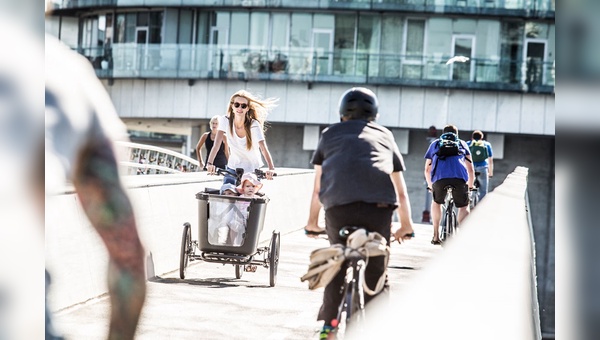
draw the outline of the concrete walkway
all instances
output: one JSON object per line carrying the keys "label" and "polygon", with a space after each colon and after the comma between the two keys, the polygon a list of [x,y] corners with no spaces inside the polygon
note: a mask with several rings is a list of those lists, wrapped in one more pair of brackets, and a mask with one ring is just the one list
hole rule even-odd
{"label": "concrete walkway", "polygon": [[[269,269],[259,267],[255,273],[245,273],[241,279],[236,280],[234,266],[192,261],[184,281],[180,279],[178,271],[155,278],[148,283],[148,295],[138,331],[138,339],[316,339],[321,324],[315,320],[322,296],[322,289],[309,291],[306,284],[300,281],[300,276],[306,272],[310,252],[317,248],[329,246],[325,239],[312,239],[304,236],[302,229],[281,235],[281,254],[276,287],[269,287]],[[393,244],[389,268],[392,295],[410,286],[410,279],[434,257],[442,251],[442,247],[431,245],[431,225],[416,224],[416,238],[402,245]],[[58,312],[55,317],[57,328],[69,339],[105,339],[108,319],[108,302],[105,296]]]}

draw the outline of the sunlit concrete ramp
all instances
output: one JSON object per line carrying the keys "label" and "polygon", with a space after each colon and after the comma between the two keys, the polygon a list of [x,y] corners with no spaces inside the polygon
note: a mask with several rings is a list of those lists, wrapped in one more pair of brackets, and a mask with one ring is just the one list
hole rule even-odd
{"label": "sunlit concrete ramp", "polygon": [[[314,249],[328,245],[326,239],[308,239],[302,231],[307,215],[314,173],[309,170],[282,169],[275,180],[266,182],[263,190],[270,198],[260,245],[266,245],[272,230],[281,231],[281,254],[276,287],[269,287],[269,270],[261,267],[254,273],[245,273],[241,279],[235,279],[234,266],[192,261],[185,279],[180,279],[178,272],[182,225],[186,222],[192,223],[193,239],[197,239],[197,201],[194,195],[206,187],[218,187],[221,179],[201,173],[130,177],[125,180],[135,205],[140,229],[148,254],[148,296],[138,331],[138,339],[316,339],[319,326],[316,317],[323,290],[310,291],[299,277],[307,270],[309,253]],[[369,311],[377,323],[368,324],[370,337],[386,337],[391,333],[409,339],[540,339],[535,280],[534,250],[527,208],[527,168],[518,168],[502,185],[489,194],[462,225],[460,233],[444,247],[431,245],[431,225],[416,224],[416,238],[404,244],[393,244],[389,268],[392,303],[372,306]],[[57,326],[70,339],[104,339],[107,329],[109,305],[105,294],[106,254],[100,241],[85,219],[73,194],[68,191],[48,201],[47,226],[47,262],[54,279],[50,297],[51,308],[56,311]]]}

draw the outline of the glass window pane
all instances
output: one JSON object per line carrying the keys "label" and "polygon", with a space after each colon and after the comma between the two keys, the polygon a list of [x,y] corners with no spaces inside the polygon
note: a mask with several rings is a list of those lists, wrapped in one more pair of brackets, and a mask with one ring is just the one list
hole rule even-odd
{"label": "glass window pane", "polygon": [[358,51],[371,52],[378,53],[379,43],[380,16],[364,15],[359,16],[358,38],[358,42],[357,47]]}
{"label": "glass window pane", "polygon": [[268,47],[269,19],[268,13],[260,12],[253,12],[251,15],[250,38],[250,44],[252,48],[263,49]]}
{"label": "glass window pane", "polygon": [[[156,44],[160,44],[162,41],[162,25],[163,12],[150,12],[150,36],[149,43]],[[187,28],[181,28],[185,31],[189,32],[191,34],[191,21],[188,26],[183,25]],[[185,41],[189,43],[191,40],[191,36],[188,36]],[[186,33],[187,32],[183,32],[183,36],[186,37]]]}
{"label": "glass window pane", "polygon": [[525,25],[526,38],[530,38],[547,39],[548,37],[548,25],[543,23],[531,22],[527,22]]}
{"label": "glass window pane", "polygon": [[334,74],[348,74],[352,75],[354,72],[354,55],[355,37],[356,15],[352,14],[338,14],[335,19],[334,56]]}
{"label": "glass window pane", "polygon": [[425,20],[415,20],[409,19],[407,25],[407,33],[406,54],[414,56],[422,56],[424,52],[423,48],[424,44]]}
{"label": "glass window pane", "polygon": [[367,15],[360,15],[358,19],[359,22],[357,42],[357,52],[356,75],[366,75],[367,73],[372,76],[379,76],[379,45],[381,16]]}
{"label": "glass window pane", "polygon": [[520,80],[520,65],[518,61],[521,57],[523,49],[523,42],[524,26],[522,23],[514,22],[504,22],[502,24],[500,37],[501,41],[500,81],[511,83],[518,83]]}
{"label": "glass window pane", "polygon": [[208,44],[209,40],[210,24],[210,13],[206,12],[199,12],[197,16],[197,28],[196,44]]}
{"label": "glass window pane", "polygon": [[126,14],[125,27],[125,42],[135,42],[136,34],[135,35],[136,27],[136,19],[137,15],[134,13],[128,13],[130,14]]}
{"label": "glass window pane", "polygon": [[315,13],[314,18],[313,28],[325,28],[330,29],[334,28],[335,22],[335,17],[334,15],[326,14],[316,14]]}
{"label": "glass window pane", "polygon": [[226,28],[229,27],[230,19],[230,13],[228,12],[215,12],[214,14],[213,21],[212,25],[218,27],[222,27]]}
{"label": "glass window pane", "polygon": [[149,26],[149,22],[148,13],[146,12],[142,12],[137,14],[137,26]]}
{"label": "glass window pane", "polygon": [[183,44],[187,44],[191,43],[192,37],[192,14],[193,14],[191,10],[180,10],[179,27],[179,32],[178,43]]}
{"label": "glass window pane", "polygon": [[403,33],[403,18],[398,15],[384,15],[382,19],[382,26],[381,49],[380,63],[379,67],[381,75],[387,77],[399,77],[401,73],[401,61]]}
{"label": "glass window pane", "polygon": [[301,14],[293,13],[292,16],[291,39],[290,43],[291,47],[310,47],[311,40],[312,24],[312,19],[310,14]]}
{"label": "glass window pane", "polygon": [[382,30],[381,53],[395,53],[400,54],[402,50],[403,24],[403,18],[398,15],[384,15],[382,21]]}
{"label": "glass window pane", "polygon": [[125,41],[125,15],[123,14],[118,14],[116,19],[116,23],[115,42],[118,43],[124,43]]}
{"label": "glass window pane", "polygon": [[[249,14],[245,12],[241,13],[232,13],[231,25],[230,44],[235,45],[248,45],[248,41],[249,21]],[[226,28],[227,27],[220,24],[217,26]],[[224,40],[219,41],[224,43]]]}
{"label": "glass window pane", "polygon": [[272,34],[272,48],[275,49],[287,48],[289,25],[289,14],[285,13],[273,13],[272,16],[273,23]]}

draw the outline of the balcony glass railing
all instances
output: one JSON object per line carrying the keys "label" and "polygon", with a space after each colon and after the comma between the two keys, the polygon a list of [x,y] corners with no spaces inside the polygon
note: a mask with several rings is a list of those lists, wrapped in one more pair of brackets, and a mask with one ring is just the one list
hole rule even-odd
{"label": "balcony glass railing", "polygon": [[[333,52],[310,48],[291,48],[283,50],[267,50],[245,46],[231,46],[172,44],[141,45],[133,44],[114,44],[109,48],[80,49],[80,53],[88,57],[100,78],[153,78],[275,80],[314,82],[362,83],[381,84],[405,84],[472,87],[476,88],[523,89],[523,85],[539,87],[554,87],[554,63],[531,60],[527,62],[497,58],[476,58],[463,63],[445,64],[451,56],[440,54],[422,56],[417,55],[379,54],[341,50]],[[553,91],[549,88],[544,91]]]}
{"label": "balcony glass railing", "polygon": [[423,10],[427,8],[453,7],[483,8],[536,11],[555,11],[555,0],[182,0],[174,2],[170,0],[64,0],[55,4],[56,8],[61,9],[85,7],[112,6],[199,6],[203,7],[224,6],[263,8],[317,8],[322,9],[333,8],[366,9],[378,10],[383,9],[395,9],[402,10],[406,9]]}

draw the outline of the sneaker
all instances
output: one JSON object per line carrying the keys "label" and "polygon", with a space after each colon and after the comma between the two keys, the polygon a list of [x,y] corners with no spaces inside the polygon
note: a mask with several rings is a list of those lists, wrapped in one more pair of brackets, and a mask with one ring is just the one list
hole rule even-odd
{"label": "sneaker", "polygon": [[334,329],[334,327],[329,325],[324,325],[320,333],[320,337],[319,338],[320,340],[335,339],[335,334],[333,333]]}

